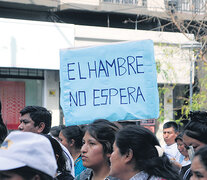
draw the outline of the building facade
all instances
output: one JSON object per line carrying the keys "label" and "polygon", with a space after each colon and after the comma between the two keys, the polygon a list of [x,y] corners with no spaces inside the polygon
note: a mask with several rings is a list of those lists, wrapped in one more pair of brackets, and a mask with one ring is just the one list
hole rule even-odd
{"label": "building facade", "polygon": [[[59,1],[51,0],[37,0],[31,1],[21,0],[21,2],[17,0],[0,0],[0,35],[1,39],[0,46],[0,95],[3,106],[3,117],[7,125],[11,129],[16,129],[18,122],[19,110],[26,105],[40,105],[45,107],[51,111],[53,120],[52,125],[63,124],[63,113],[60,106],[59,73],[59,49],[66,48],[105,44],[113,42],[119,42],[135,40],[151,39],[154,41],[155,55],[156,62],[159,69],[157,78],[159,86],[167,86],[169,90],[160,99],[165,110],[165,119],[170,120],[174,118],[173,112],[175,96],[179,95],[179,89],[182,89],[190,84],[190,71],[191,65],[189,57],[193,56],[192,51],[181,48],[182,44],[194,42],[194,34],[187,34],[187,37],[181,33],[175,32],[170,32],[172,27],[169,25],[163,26],[169,16],[169,12],[173,10],[187,15],[193,11],[197,12],[196,7],[192,10],[192,5],[183,1],[162,1],[144,0],[140,1],[134,0],[89,0],[85,1],[69,0],[63,0]],[[206,10],[204,7],[199,13],[201,19]],[[177,83],[177,93],[175,95],[172,86]],[[157,17],[163,19],[161,22]]]}

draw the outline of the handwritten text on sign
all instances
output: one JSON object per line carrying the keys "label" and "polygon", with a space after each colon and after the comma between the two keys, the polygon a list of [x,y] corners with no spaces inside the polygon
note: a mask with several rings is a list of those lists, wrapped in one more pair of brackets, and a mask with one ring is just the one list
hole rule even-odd
{"label": "handwritten text on sign", "polygon": [[[67,64],[68,78],[69,81],[76,80],[82,80],[102,77],[109,78],[113,76],[120,76],[144,73],[144,71],[140,68],[144,65],[141,64],[142,56],[138,56],[134,57],[132,56],[125,57],[127,58],[120,57],[116,59],[113,59],[111,64],[108,60],[102,61],[102,60],[90,62],[85,63],[87,64],[84,70],[83,70],[80,62],[72,62]],[[140,87],[134,88],[136,87],[129,87],[125,88],[121,88],[93,89],[92,92],[93,101],[92,101],[94,106],[111,104],[112,98],[114,96],[120,96],[120,104],[129,104],[133,101],[134,102],[138,102],[138,96],[142,96],[144,101],[144,98],[142,93]],[[70,106],[74,105],[79,106],[87,106],[86,91],[76,91],[75,93],[69,92],[69,98]]]}
{"label": "handwritten text on sign", "polygon": [[145,41],[140,41],[123,43],[79,49],[73,49],[61,50],[61,67],[60,71],[61,85],[61,103],[64,113],[67,125],[76,124],[82,124],[89,123],[98,118],[105,118],[112,121],[134,119],[156,118],[158,111],[158,98],[156,78],[156,73],[152,41],[147,40]]}

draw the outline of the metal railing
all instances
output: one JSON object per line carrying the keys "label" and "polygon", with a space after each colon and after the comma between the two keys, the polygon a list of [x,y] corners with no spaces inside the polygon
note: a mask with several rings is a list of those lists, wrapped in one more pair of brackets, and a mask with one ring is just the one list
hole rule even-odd
{"label": "metal railing", "polygon": [[201,14],[206,13],[207,7],[207,0],[165,0],[165,4],[167,9],[169,10],[173,9],[179,12],[185,12],[196,13]]}
{"label": "metal railing", "polygon": [[8,68],[0,67],[0,78],[17,78],[34,79],[44,79],[44,70],[37,69],[33,69],[19,68]]}
{"label": "metal railing", "polygon": [[147,5],[147,0],[100,0],[102,4],[103,3],[109,3],[123,5],[128,5],[141,6],[146,7]]}

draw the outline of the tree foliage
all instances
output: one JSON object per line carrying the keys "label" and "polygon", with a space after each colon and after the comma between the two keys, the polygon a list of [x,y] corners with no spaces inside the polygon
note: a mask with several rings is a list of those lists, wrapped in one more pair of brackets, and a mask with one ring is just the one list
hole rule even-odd
{"label": "tree foliage", "polygon": [[[189,88],[187,94],[189,95],[186,97],[175,97],[180,100],[182,105],[179,108],[180,113],[180,117],[176,120],[179,122],[184,119],[188,119],[189,114],[191,109],[192,111],[199,110],[203,110],[207,109],[207,1],[198,1],[202,4],[198,5],[200,9],[195,10],[195,6],[194,8],[193,5],[189,5],[189,12],[184,11],[184,12],[180,11],[176,5],[171,5],[168,9],[167,14],[168,12],[168,20],[171,25],[173,31],[179,32],[184,34],[190,41],[197,41],[201,43],[201,47],[197,50],[196,49],[194,53],[195,65],[195,77],[193,87],[192,105],[190,108]],[[162,121],[164,120],[164,115],[163,102],[160,102],[160,116],[159,120]],[[159,89],[160,95],[166,92],[165,86]],[[194,34],[195,39],[189,39],[188,34]],[[159,73],[161,73],[161,68],[158,62],[157,71]],[[168,74],[165,69],[164,75],[165,73],[166,78],[170,78]],[[176,116],[178,109],[174,110]]]}

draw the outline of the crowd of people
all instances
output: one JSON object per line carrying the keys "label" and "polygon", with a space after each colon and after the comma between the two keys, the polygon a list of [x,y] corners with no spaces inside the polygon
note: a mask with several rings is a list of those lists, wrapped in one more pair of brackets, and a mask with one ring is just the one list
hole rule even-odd
{"label": "crowd of people", "polygon": [[[183,127],[181,131],[178,131],[179,127],[177,123],[173,121],[165,123],[163,127],[163,136],[166,143],[165,150],[173,164],[178,168],[178,171],[181,179],[186,180],[207,179],[207,169],[205,164],[207,161],[203,164],[202,163],[204,161],[200,161],[202,165],[203,165],[203,170],[206,169],[206,170],[201,172],[199,168],[195,174],[193,168],[195,166],[194,161],[195,154],[198,152],[198,157],[203,158],[203,159],[207,158],[207,153],[204,157],[204,154],[201,155],[199,150],[206,147],[207,145],[207,112],[203,111],[195,111],[190,113],[190,119],[188,123]],[[167,143],[170,141],[172,143]],[[174,145],[177,144],[177,146]],[[178,149],[179,153],[177,151]],[[197,175],[200,174],[200,176]]]}
{"label": "crowd of people", "polygon": [[191,112],[190,119],[186,125],[182,128],[174,121],[166,122],[163,127],[163,137],[166,144],[162,148],[157,138],[151,131],[141,126],[134,125],[130,125],[123,126],[118,123],[111,122],[105,119],[98,119],[91,123],[86,125],[63,126],[65,125],[51,127],[52,118],[51,114],[46,108],[38,106],[27,106],[20,111],[20,123],[17,131],[8,132],[0,114],[0,180],[103,180],[184,180],[195,180],[199,179],[203,180],[207,180],[207,112],[203,111],[199,111]]}

